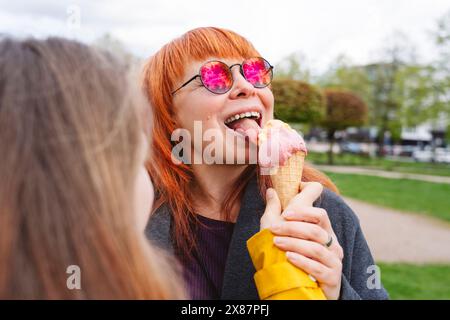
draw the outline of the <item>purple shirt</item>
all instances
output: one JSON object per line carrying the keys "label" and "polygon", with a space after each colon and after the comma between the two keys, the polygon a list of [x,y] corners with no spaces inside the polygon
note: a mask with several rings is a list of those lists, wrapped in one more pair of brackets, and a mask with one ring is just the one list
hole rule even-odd
{"label": "purple shirt", "polygon": [[183,266],[184,274],[184,278],[188,288],[191,299],[197,299],[201,300],[212,299],[220,299],[221,294],[226,258],[227,260],[228,250],[234,227],[234,223],[210,219],[200,215],[197,216],[201,223],[194,227],[194,235],[198,249],[192,254],[190,259],[187,257],[181,257],[180,260]]}

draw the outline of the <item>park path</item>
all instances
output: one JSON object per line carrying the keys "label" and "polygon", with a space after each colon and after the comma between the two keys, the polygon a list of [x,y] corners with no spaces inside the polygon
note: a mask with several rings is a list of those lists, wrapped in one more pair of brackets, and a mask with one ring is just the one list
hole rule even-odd
{"label": "park path", "polygon": [[403,262],[420,264],[421,263],[450,263],[450,223],[433,218],[412,213],[409,213],[370,204],[357,200],[344,197],[345,202],[350,206],[359,218],[362,229],[370,248],[376,262]]}
{"label": "park path", "polygon": [[424,181],[438,183],[443,183],[450,184],[450,177],[419,174],[407,173],[403,173],[399,172],[370,169],[362,167],[348,166],[340,166],[318,165],[314,164],[313,166],[318,169],[322,171],[326,171],[336,173],[357,174],[375,176],[394,179],[411,179]]}

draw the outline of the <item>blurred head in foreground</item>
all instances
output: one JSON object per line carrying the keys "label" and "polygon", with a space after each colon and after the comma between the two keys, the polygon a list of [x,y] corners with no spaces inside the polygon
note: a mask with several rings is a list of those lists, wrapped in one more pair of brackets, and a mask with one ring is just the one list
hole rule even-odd
{"label": "blurred head in foreground", "polygon": [[[0,299],[153,299],[182,298],[184,294],[166,259],[147,243],[143,231],[153,200],[153,188],[144,166],[148,152],[145,126],[149,125],[151,119],[138,87],[138,79],[130,77],[129,68],[111,55],[68,40],[52,38],[44,41],[30,39],[21,41],[6,39],[0,40],[0,147],[2,158],[0,165]],[[72,271],[80,270],[79,289],[70,286]]]}

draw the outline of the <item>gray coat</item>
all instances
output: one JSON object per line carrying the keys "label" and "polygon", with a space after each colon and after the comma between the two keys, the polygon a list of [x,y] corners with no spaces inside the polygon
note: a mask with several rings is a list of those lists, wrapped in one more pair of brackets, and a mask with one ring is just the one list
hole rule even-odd
{"label": "gray coat", "polygon": [[[338,195],[325,188],[319,199],[315,202],[313,206],[324,208],[328,213],[333,229],[344,252],[340,299],[348,300],[361,299],[388,299],[388,295],[382,285],[375,288],[370,285],[378,283],[374,279],[374,261],[359,224],[359,220],[354,213]],[[260,220],[265,208],[264,202],[259,192],[256,177],[251,180],[246,188],[238,217],[234,229],[225,266],[225,270],[221,298],[226,299],[250,299],[255,300],[259,299],[256,287],[253,278],[255,270],[246,247],[246,241],[260,230]],[[151,216],[145,232],[148,238],[154,244],[173,253],[173,247],[170,234],[171,214],[167,207],[162,206]]]}

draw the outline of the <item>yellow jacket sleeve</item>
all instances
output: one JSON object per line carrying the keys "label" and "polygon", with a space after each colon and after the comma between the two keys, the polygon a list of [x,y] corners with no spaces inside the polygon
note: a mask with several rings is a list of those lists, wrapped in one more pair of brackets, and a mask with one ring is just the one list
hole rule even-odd
{"label": "yellow jacket sleeve", "polygon": [[285,252],[276,247],[273,243],[274,236],[269,229],[264,229],[256,234],[247,241],[247,247],[256,270],[254,278],[260,299],[265,300],[326,300],[324,293],[317,283],[310,278],[307,273],[290,263],[287,259]]}

